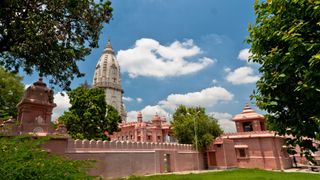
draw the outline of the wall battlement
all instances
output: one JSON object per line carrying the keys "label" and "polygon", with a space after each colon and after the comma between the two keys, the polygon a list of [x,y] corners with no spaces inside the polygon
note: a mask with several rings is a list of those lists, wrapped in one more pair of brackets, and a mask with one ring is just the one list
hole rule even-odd
{"label": "wall battlement", "polygon": [[87,151],[111,151],[115,150],[122,151],[129,151],[150,150],[174,150],[188,152],[196,152],[191,144],[164,143],[136,142],[124,141],[112,141],[90,140],[83,140],[75,139],[77,140],[69,139],[68,142],[68,151],[76,150]]}

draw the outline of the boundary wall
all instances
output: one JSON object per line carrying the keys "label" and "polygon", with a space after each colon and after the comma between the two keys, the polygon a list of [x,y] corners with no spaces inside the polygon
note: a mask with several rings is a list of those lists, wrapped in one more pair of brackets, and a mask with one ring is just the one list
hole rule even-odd
{"label": "boundary wall", "polygon": [[196,170],[200,169],[204,169],[204,158],[203,154],[198,152],[193,149],[192,145],[188,144],[164,143],[137,142],[119,141],[83,140],[74,140],[67,138],[55,138],[47,142],[43,147],[50,152],[64,155],[72,159],[83,160],[95,160],[96,162],[93,168],[89,169],[89,174],[99,176],[106,178],[112,178],[123,177],[133,175],[141,175],[171,172]]}

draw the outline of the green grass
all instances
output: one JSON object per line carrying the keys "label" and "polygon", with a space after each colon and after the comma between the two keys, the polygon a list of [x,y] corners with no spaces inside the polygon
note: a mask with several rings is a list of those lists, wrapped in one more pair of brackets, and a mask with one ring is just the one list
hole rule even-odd
{"label": "green grass", "polygon": [[230,170],[215,172],[204,173],[198,174],[190,174],[180,175],[170,174],[164,175],[148,176],[140,177],[136,176],[132,176],[127,179],[132,180],[186,180],[211,180],[209,179],[218,180],[273,180],[311,180],[315,179],[316,180],[320,180],[320,173],[316,174],[312,173],[302,173],[294,172],[296,173],[288,172],[278,172],[261,170],[253,169],[238,169],[234,170]]}

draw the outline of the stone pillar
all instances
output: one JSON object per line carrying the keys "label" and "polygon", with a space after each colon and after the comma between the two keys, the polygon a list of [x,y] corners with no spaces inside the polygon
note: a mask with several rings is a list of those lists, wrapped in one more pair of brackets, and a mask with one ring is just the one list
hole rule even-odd
{"label": "stone pillar", "polygon": [[244,132],[243,125],[241,122],[236,122],[236,126],[237,132]]}
{"label": "stone pillar", "polygon": [[259,120],[255,120],[252,122],[253,130],[254,131],[261,131],[261,127],[260,122]]}

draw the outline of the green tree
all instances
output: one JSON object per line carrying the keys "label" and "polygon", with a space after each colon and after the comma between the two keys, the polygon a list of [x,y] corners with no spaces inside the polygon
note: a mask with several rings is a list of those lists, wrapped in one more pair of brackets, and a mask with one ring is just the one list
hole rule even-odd
{"label": "green tree", "polygon": [[85,86],[81,86],[69,92],[68,93],[70,100],[71,108],[70,106],[69,111],[65,113],[58,119],[65,123],[69,134],[74,138],[83,139],[108,139],[105,135],[106,131],[111,134],[118,129],[118,125],[121,121],[121,118],[115,108],[109,105],[106,105],[105,98],[105,94],[103,89],[95,88],[90,89]]}
{"label": "green tree", "polygon": [[[175,137],[178,139],[179,143],[188,144],[192,144],[200,150],[204,150],[208,144],[209,144],[217,137],[223,132],[218,124],[216,119],[206,114],[205,109],[201,107],[187,107],[181,104],[176,110],[173,116],[172,126],[174,138]],[[197,145],[195,144],[197,140]]]}
{"label": "green tree", "polygon": [[277,131],[281,135],[290,135],[294,138],[288,138],[286,143],[294,147],[298,145],[302,147],[303,153],[308,158],[310,158],[310,152],[317,150],[312,144],[312,139],[319,139],[320,127],[320,23],[320,1],[304,0],[267,0],[269,1],[256,2],[254,6],[256,17],[256,23],[249,26],[250,37],[246,41],[251,44],[251,51],[253,54],[250,59],[254,62],[261,64],[259,70],[262,75],[261,79],[257,82],[257,91],[252,96],[257,102],[258,107],[268,112],[267,118],[269,129]]}
{"label": "green tree", "polygon": [[17,110],[16,106],[19,102],[20,101],[23,94],[24,88],[24,86],[22,82],[21,83],[22,79],[23,78],[16,74],[8,72],[3,68],[0,65],[0,118],[6,119],[10,117],[11,116],[16,117],[17,113]]}
{"label": "green tree", "polygon": [[92,164],[86,161],[82,161],[68,160],[60,156],[54,155],[42,150],[40,146],[44,141],[48,140],[48,137],[44,137],[37,139],[35,139],[29,136],[19,136],[15,137],[0,137],[0,162],[1,166],[0,169],[1,179],[11,180],[22,179],[40,180],[41,179],[53,179],[51,180],[60,179],[94,179],[86,174],[86,169]]}
{"label": "green tree", "polygon": [[17,72],[21,68],[28,74],[32,74],[34,70],[39,72],[41,76],[47,76],[51,78],[50,83],[56,84],[66,90],[70,90],[69,86],[73,78],[85,75],[80,72],[77,66],[77,61],[83,61],[85,56],[89,54],[92,48],[98,47],[98,41],[100,32],[104,22],[108,23],[112,16],[111,2],[108,0],[101,0],[98,4],[96,0],[57,0],[53,1],[47,0],[0,0],[0,65],[2,65],[8,70]]}

